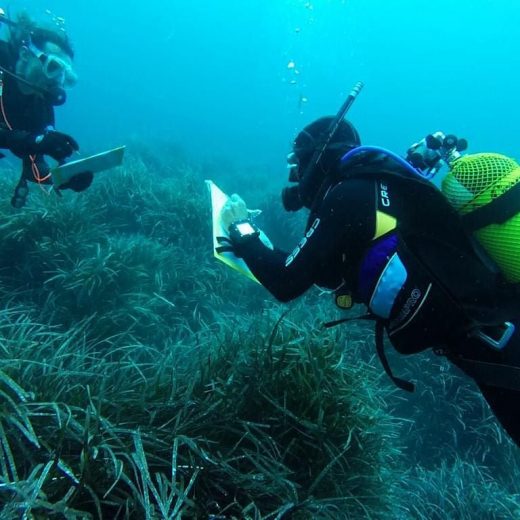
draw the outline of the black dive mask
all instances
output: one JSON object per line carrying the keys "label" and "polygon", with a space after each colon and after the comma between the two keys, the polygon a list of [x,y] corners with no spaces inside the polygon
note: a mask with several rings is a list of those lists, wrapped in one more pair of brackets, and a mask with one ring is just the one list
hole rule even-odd
{"label": "black dive mask", "polygon": [[[282,202],[285,210],[292,212],[298,211],[303,208],[303,203],[300,196],[299,188],[299,184],[293,186],[284,188],[282,191]],[[287,155],[287,168],[289,172],[289,182],[294,183],[299,183],[301,171],[299,159],[296,153],[292,152]]]}

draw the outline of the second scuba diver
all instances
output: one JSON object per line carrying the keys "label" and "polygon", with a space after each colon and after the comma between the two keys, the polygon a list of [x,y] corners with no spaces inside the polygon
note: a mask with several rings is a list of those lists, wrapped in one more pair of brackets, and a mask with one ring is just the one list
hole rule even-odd
{"label": "second scuba diver", "polygon": [[385,331],[393,346],[402,354],[411,354],[430,348],[449,359],[475,380],[498,419],[517,445],[520,445],[520,321],[517,287],[508,282],[477,247],[460,216],[442,192],[403,159],[382,149],[362,147],[358,131],[343,117],[359,91],[359,87],[353,91],[336,117],[323,117],[305,127],[296,137],[289,159],[291,187],[284,190],[282,196],[285,209],[293,212],[306,207],[310,212],[303,238],[291,253],[265,245],[255,224],[249,219],[245,204],[235,196],[222,210],[221,217],[229,231],[229,237],[219,237],[219,253],[231,252],[243,259],[259,282],[280,301],[288,301],[298,297],[315,284],[333,290],[338,307],[348,308],[354,303],[364,303],[376,325],[376,347],[386,372],[400,388],[412,391],[414,385],[393,375],[384,354],[383,345]]}
{"label": "second scuba diver", "polygon": [[[22,174],[11,201],[13,206],[22,207],[25,203],[28,192],[28,181],[40,184],[52,184],[49,167],[46,162],[44,156],[48,156],[61,163],[79,149],[74,138],[67,134],[54,130],[54,106],[61,105],[66,101],[66,89],[73,87],[77,79],[72,64],[74,54],[67,35],[57,28],[53,29],[39,27],[24,13],[20,15],[17,21],[11,21],[1,12],[0,25],[5,23],[9,32],[9,40],[0,42],[0,148],[8,149],[23,160]],[[92,183],[92,172],[84,172],[74,177],[59,189],[84,190]]]}

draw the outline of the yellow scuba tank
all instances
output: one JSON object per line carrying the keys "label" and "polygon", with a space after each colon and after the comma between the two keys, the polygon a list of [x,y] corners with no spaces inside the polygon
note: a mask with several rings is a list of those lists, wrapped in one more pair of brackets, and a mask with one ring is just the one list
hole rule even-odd
{"label": "yellow scuba tank", "polygon": [[500,269],[507,281],[514,283],[520,282],[520,165],[512,159],[499,154],[489,153],[481,153],[462,156],[450,163],[450,170],[442,182],[442,191],[454,207],[462,216],[468,228]]}

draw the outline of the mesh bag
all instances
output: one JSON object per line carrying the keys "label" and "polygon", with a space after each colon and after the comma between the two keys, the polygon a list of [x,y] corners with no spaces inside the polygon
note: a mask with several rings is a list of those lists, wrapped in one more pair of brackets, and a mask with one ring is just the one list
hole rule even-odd
{"label": "mesh bag", "polygon": [[[451,171],[445,178],[442,185],[442,190],[450,202],[457,210],[462,215],[468,214],[480,207],[486,205],[509,190],[520,181],[520,166],[513,160],[500,154],[474,154],[462,157],[453,163]],[[475,236],[500,268],[507,280],[511,282],[520,282],[520,212],[502,224],[491,224],[475,232]]]}

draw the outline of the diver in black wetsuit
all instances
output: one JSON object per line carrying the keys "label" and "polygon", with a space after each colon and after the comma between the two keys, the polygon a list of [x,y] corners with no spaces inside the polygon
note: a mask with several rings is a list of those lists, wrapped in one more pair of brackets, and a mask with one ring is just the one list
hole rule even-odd
{"label": "diver in black wetsuit", "polygon": [[[244,260],[257,279],[279,300],[288,301],[301,295],[314,284],[333,290],[339,307],[348,308],[353,303],[365,304],[376,323],[376,343],[384,368],[397,385],[411,391],[414,386],[392,375],[383,352],[383,331],[399,352],[408,354],[431,348],[444,355],[475,379],[499,420],[517,444],[520,445],[520,371],[514,367],[520,365],[520,320],[516,324],[513,318],[519,315],[516,294],[478,255],[458,215],[438,189],[428,182],[412,177],[406,167],[393,156],[377,153],[348,153],[361,147],[358,133],[349,122],[342,120],[331,138],[330,133],[334,118],[322,118],[309,125],[297,136],[290,159],[291,166],[290,181],[297,183],[282,193],[286,210],[310,209],[310,213],[304,237],[290,254],[265,245],[253,222],[246,220],[232,222],[229,228],[229,239],[221,238],[219,252],[231,251]],[[234,220],[225,215],[226,207],[222,215],[223,223]]]}
{"label": "diver in black wetsuit", "polygon": [[[78,143],[69,135],[54,130],[54,106],[63,104],[66,99],[65,89],[70,88],[75,84],[76,78],[72,65],[74,54],[67,36],[63,31],[39,27],[23,13],[17,21],[12,21],[4,16],[0,16],[0,24],[6,24],[9,32],[9,40],[0,42],[0,148],[8,149],[23,160],[22,174],[12,199],[13,206],[20,207],[24,206],[28,191],[27,181],[46,184],[50,184],[52,180],[44,156],[48,155],[57,161],[61,162],[78,150]],[[92,181],[92,173],[86,172],[76,176],[66,185],[59,188],[81,191],[87,188]]]}

